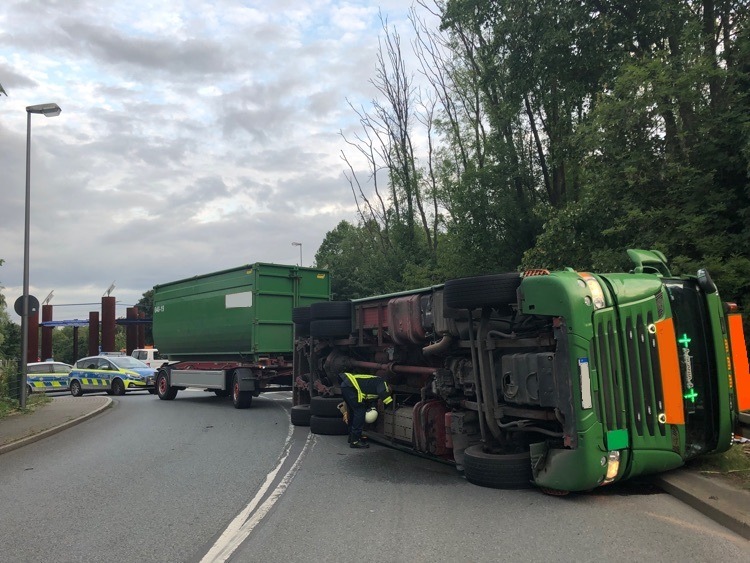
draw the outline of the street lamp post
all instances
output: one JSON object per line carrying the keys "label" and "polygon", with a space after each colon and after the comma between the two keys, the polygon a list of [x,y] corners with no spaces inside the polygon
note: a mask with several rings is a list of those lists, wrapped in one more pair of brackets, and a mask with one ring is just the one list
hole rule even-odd
{"label": "street lamp post", "polygon": [[302,243],[300,242],[291,242],[292,246],[299,246],[300,256],[299,266],[302,267]]}
{"label": "street lamp post", "polygon": [[26,406],[27,380],[28,332],[29,300],[29,251],[30,229],[30,150],[31,128],[31,114],[42,114],[48,117],[53,117],[61,114],[61,109],[56,103],[48,103],[26,107],[27,115],[26,175],[25,214],[23,283],[22,330],[21,373],[20,405],[22,409]]}

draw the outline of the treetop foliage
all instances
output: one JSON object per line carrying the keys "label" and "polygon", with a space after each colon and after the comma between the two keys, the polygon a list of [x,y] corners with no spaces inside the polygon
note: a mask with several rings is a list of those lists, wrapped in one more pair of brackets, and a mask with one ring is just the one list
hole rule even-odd
{"label": "treetop foliage", "polygon": [[[578,0],[567,2],[548,0],[421,0],[412,12],[413,36],[410,46],[420,63],[412,70],[404,62],[405,43],[384,20],[379,66],[372,81],[380,95],[369,108],[356,108],[363,130],[347,141],[351,149],[342,155],[359,213],[357,224],[341,223],[327,236],[316,257],[317,265],[331,268],[337,298],[347,298],[420,287],[455,277],[530,267],[573,267],[597,271],[630,269],[625,250],[633,247],[660,249],[670,260],[673,273],[692,272],[707,266],[725,299],[739,301],[750,311],[750,182],[750,6],[743,0]],[[419,15],[428,11],[440,17],[440,29],[430,28]]]}

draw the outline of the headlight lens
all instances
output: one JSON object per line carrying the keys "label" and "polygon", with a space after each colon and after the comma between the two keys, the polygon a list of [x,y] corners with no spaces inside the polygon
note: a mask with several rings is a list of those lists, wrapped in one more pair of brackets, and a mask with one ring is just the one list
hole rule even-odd
{"label": "headlight lens", "polygon": [[603,289],[600,284],[592,274],[583,272],[578,274],[582,278],[591,294],[592,301],[595,309],[603,309],[606,305]]}
{"label": "headlight lens", "polygon": [[608,455],[607,464],[607,469],[605,478],[602,484],[605,485],[611,483],[616,478],[619,471],[620,457],[620,451],[610,451]]}

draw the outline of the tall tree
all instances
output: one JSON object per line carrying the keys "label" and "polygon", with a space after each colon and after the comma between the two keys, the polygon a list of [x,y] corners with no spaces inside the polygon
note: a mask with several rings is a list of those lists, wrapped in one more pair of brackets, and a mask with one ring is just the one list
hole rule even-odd
{"label": "tall tree", "polygon": [[[368,108],[350,106],[359,118],[361,129],[352,135],[343,135],[351,150],[342,152],[342,157],[347,167],[346,174],[357,205],[360,227],[368,232],[368,238],[375,244],[374,250],[391,260],[396,256],[404,263],[415,265],[425,271],[434,270],[438,249],[439,219],[438,200],[429,166],[423,167],[416,157],[418,148],[414,135],[415,127],[423,126],[429,138],[435,105],[429,100],[421,97],[414,87],[412,74],[407,70],[399,33],[382,17],[383,33],[379,50],[375,76],[371,81],[378,94]],[[397,272],[395,282],[399,286],[401,277]]]}

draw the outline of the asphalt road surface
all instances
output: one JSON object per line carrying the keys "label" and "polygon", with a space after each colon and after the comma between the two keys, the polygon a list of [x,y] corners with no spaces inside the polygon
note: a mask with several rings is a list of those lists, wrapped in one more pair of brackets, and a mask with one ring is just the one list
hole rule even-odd
{"label": "asphalt road surface", "polygon": [[115,408],[78,426],[0,457],[0,561],[211,562],[345,562],[353,559],[378,562],[497,561],[747,561],[750,543],[671,497],[641,484],[604,489],[595,494],[549,497],[535,490],[503,491],[471,486],[451,467],[376,445],[367,450],[348,449],[345,437],[314,436],[288,424],[289,393],[261,395],[248,410],[234,410],[229,400],[187,390],[168,403],[146,394],[117,398]]}

